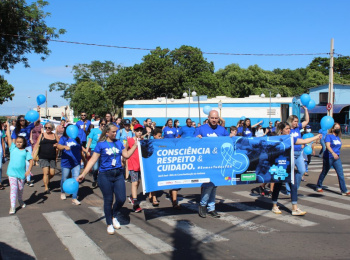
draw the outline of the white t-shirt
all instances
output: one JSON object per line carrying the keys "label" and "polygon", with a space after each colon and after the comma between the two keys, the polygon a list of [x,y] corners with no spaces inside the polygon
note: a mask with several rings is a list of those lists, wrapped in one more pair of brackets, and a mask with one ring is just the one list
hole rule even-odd
{"label": "white t-shirt", "polygon": [[256,131],[255,134],[256,137],[260,137],[264,136],[264,132],[263,129],[260,129]]}

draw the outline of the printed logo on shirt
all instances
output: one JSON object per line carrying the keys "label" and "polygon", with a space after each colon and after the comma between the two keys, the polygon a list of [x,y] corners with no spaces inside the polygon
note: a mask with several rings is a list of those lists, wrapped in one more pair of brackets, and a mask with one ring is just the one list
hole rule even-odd
{"label": "printed logo on shirt", "polygon": [[299,136],[298,132],[294,132],[290,134],[291,137],[295,137],[294,138]]}
{"label": "printed logo on shirt", "polygon": [[167,131],[167,134],[173,134],[173,131]]}
{"label": "printed logo on shirt", "polygon": [[18,136],[21,136],[26,137],[26,133],[22,132],[23,133],[19,133]]}
{"label": "printed logo on shirt", "polygon": [[207,137],[218,137],[216,133],[209,134],[208,132]]}
{"label": "printed logo on shirt", "polygon": [[72,146],[76,146],[77,144],[74,142],[67,142],[66,145],[70,147]]}
{"label": "printed logo on shirt", "polygon": [[341,142],[338,140],[333,140],[333,144],[336,145],[341,145]]}
{"label": "printed logo on shirt", "polygon": [[105,151],[106,149],[106,154],[109,155],[111,155],[115,153],[118,154],[120,150],[114,147],[112,148],[106,148]]}

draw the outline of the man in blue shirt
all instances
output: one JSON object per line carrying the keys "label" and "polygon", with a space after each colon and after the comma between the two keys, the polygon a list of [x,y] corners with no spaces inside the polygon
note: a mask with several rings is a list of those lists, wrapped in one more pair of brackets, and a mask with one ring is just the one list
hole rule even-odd
{"label": "man in blue shirt", "polygon": [[87,121],[87,114],[84,112],[82,112],[81,115],[81,120],[79,120],[76,124],[79,130],[78,136],[83,147],[86,147],[87,139],[87,133],[89,129],[91,123],[88,119]]}
{"label": "man in blue shirt", "polygon": [[[199,208],[199,216],[205,219],[207,212],[208,208],[208,214],[215,218],[220,218],[220,215],[216,212],[215,208],[216,186],[211,182],[207,183],[203,183],[201,187],[201,198]],[[197,128],[195,134],[198,138],[207,137],[229,136],[228,131],[223,127],[219,125],[219,116],[217,110],[211,110],[208,117],[208,124],[203,125]]]}
{"label": "man in blue shirt", "polygon": [[181,127],[179,131],[179,136],[183,138],[188,138],[195,137],[195,135],[194,135],[196,130],[195,127],[192,126],[192,120],[189,118],[187,118],[186,121],[186,126]]}

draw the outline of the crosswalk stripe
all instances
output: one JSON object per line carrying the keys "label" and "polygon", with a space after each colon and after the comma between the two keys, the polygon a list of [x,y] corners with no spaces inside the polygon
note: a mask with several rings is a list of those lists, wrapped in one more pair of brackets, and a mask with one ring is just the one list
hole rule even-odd
{"label": "crosswalk stripe", "polygon": [[[117,230],[117,233],[123,237],[144,253],[149,255],[154,254],[158,254],[166,252],[174,251],[175,248],[148,233],[144,230],[140,228],[133,224],[129,224],[127,225],[122,225],[121,229]],[[100,217],[104,217],[104,213],[102,208],[98,207],[89,207],[92,211],[96,213]]]}
{"label": "crosswalk stripe", "polygon": [[223,237],[215,234],[194,224],[187,220],[182,219],[181,217],[175,216],[164,216],[167,215],[162,209],[154,209],[152,205],[148,202],[143,201],[140,205],[143,209],[147,209],[153,216],[157,216],[157,219],[165,223],[173,228],[176,228],[189,235],[193,238],[204,243],[217,242],[224,241],[228,241],[229,239]]}
{"label": "crosswalk stripe", "polygon": [[[335,177],[333,176],[337,176],[337,173],[328,173],[327,175]],[[345,173],[344,171],[344,177],[349,177],[350,175],[350,173]]]}
{"label": "crosswalk stripe", "polygon": [[[325,217],[336,220],[343,220],[350,219],[350,215],[345,215],[331,212],[324,210],[318,209],[311,207],[303,205],[302,208],[304,210],[308,213]],[[243,192],[234,192],[237,194],[244,197],[251,198],[250,192],[246,191],[241,191]],[[267,203],[271,203],[271,198],[263,197],[257,197],[257,199]],[[286,206],[284,207],[292,208],[292,204],[289,202],[282,205]]]}
{"label": "crosswalk stripe", "polygon": [[[302,196],[304,197],[298,197],[298,199],[300,199],[308,201],[315,203],[318,203],[322,205],[326,205],[329,206],[346,210],[350,210],[350,205],[342,203],[336,202],[337,201],[332,201],[325,199],[314,197]],[[337,198],[341,198],[340,194],[339,196],[338,194]]]}
{"label": "crosswalk stripe", "polygon": [[1,241],[0,246],[0,258],[5,260],[6,259],[32,259],[36,259],[35,253],[34,253],[32,248],[28,241],[24,231],[19,220],[17,216],[11,216],[5,217],[0,218],[0,225],[3,229],[3,232],[1,232],[0,241]]}
{"label": "crosswalk stripe", "polygon": [[88,259],[110,259],[103,251],[100,247],[99,247],[88,237],[84,231],[79,228],[69,216],[67,216],[65,212],[61,211],[55,211],[57,212],[43,213],[43,214],[55,232],[58,237],[61,241],[68,249],[74,259],[79,259],[83,260]]}
{"label": "crosswalk stripe", "polygon": [[[217,221],[223,221],[243,229],[244,230],[255,231],[260,234],[267,234],[273,232],[279,231],[279,230],[252,222],[232,215],[221,212],[219,212],[221,216]],[[197,204],[193,201],[186,198],[182,198],[181,202],[181,206],[193,211],[198,212],[198,204]]]}
{"label": "crosswalk stripe", "polygon": [[[331,197],[335,198],[349,201],[350,200],[349,196],[343,196],[339,194],[340,192],[339,186],[338,188],[331,187],[329,186],[326,187],[328,188],[325,188],[323,193],[314,192],[317,194],[322,195],[326,197]],[[299,190],[307,192],[311,192],[314,191],[314,190],[302,187],[299,187]],[[327,192],[327,190],[329,190],[338,193],[338,194],[333,193],[331,192]]]}
{"label": "crosswalk stripe", "polygon": [[[236,202],[232,203],[231,200],[226,199],[222,198],[227,206],[233,207],[243,211],[246,211],[253,214],[278,220],[289,224],[296,225],[303,227],[306,227],[318,225],[318,223],[317,223],[297,217],[289,215],[286,215],[276,214],[268,210],[255,206],[249,206],[245,204]],[[218,199],[221,196],[217,196]],[[232,192],[235,193],[237,192]]]}

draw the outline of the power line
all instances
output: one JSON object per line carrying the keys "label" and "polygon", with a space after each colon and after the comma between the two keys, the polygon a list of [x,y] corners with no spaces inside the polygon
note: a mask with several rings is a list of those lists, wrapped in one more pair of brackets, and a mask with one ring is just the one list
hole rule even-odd
{"label": "power line", "polygon": [[[211,55],[216,55],[237,56],[315,56],[326,55],[330,55],[330,53],[299,53],[295,54],[291,53],[283,54],[269,54],[247,53],[232,53],[212,52],[202,52],[202,54]],[[77,42],[60,40],[50,39],[42,39],[43,41],[47,41],[64,43],[81,45],[92,46],[103,47],[114,48],[125,49],[136,50],[149,51],[153,51],[157,49],[147,48],[137,47],[121,46],[111,45],[101,44],[91,43]],[[17,37],[23,37],[29,39],[33,39],[33,37],[16,35],[0,33],[0,35],[6,36]],[[339,56],[344,56],[341,54],[333,53]]]}

